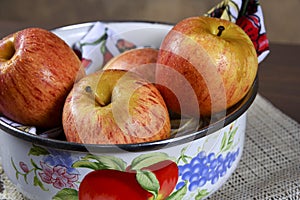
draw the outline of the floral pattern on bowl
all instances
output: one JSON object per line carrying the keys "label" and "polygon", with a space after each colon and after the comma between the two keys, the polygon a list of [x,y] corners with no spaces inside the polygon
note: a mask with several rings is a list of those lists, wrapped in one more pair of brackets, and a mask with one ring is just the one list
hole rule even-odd
{"label": "floral pattern on bowl", "polygon": [[206,137],[199,139],[200,141],[183,144],[177,151],[181,152],[175,156],[170,153],[158,151],[141,154],[133,157],[130,161],[117,155],[100,155],[88,153],[82,154],[76,154],[66,151],[59,151],[54,149],[32,144],[27,153],[28,157],[26,160],[17,160],[11,156],[11,165],[14,170],[16,181],[20,183],[39,188],[41,191],[53,193],[52,199],[78,199],[79,189],[81,183],[86,175],[93,171],[100,170],[116,170],[124,172],[129,172],[129,168],[137,170],[141,170],[140,179],[137,175],[137,181],[139,185],[153,194],[158,195],[158,191],[160,186],[154,173],[148,171],[142,171],[145,167],[168,160],[177,165],[176,178],[178,181],[170,187],[172,192],[167,199],[201,199],[205,198],[214,192],[220,185],[226,181],[235,168],[241,156],[241,152],[243,147],[243,129],[243,124],[241,128],[237,120],[225,127],[228,129],[222,129]]}

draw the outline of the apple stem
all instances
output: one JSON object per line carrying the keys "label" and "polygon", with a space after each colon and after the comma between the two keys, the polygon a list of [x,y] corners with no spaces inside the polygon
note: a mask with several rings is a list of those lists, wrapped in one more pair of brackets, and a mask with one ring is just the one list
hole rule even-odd
{"label": "apple stem", "polygon": [[[96,102],[101,106],[105,106],[105,104],[96,94],[94,97]],[[86,86],[85,89],[86,92],[90,94],[93,94],[93,91],[91,87],[90,86]]]}
{"label": "apple stem", "polygon": [[218,26],[219,33],[218,31],[217,36],[221,36],[222,32],[226,29],[225,28],[224,26]]}

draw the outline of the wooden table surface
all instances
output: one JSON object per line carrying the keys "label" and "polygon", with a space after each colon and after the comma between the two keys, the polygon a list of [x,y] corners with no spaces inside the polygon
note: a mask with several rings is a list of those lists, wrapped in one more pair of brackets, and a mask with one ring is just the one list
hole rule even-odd
{"label": "wooden table surface", "polygon": [[[271,51],[267,58],[260,64],[259,69],[259,94],[260,94],[267,99],[283,112],[295,120],[300,122],[300,105],[299,107],[300,97],[300,44],[278,44],[270,43],[270,49]],[[0,38],[1,38],[8,34],[26,27],[31,26],[30,24],[26,24],[18,22],[4,21],[0,21]],[[36,25],[39,27],[49,29],[57,27],[48,27],[44,25]]]}
{"label": "wooden table surface", "polygon": [[268,57],[260,64],[259,69],[259,93],[266,98],[271,102],[278,108],[286,114],[295,120],[300,122],[300,64],[299,60],[300,58],[300,44],[296,45],[290,44],[270,44],[270,49],[271,51]]}

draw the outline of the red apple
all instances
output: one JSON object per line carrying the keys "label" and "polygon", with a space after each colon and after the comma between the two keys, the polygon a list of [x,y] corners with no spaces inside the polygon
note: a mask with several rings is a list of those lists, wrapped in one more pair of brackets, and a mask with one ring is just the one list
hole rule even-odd
{"label": "red apple", "polygon": [[[176,24],[165,37],[160,48],[157,59],[156,80],[160,85],[157,86],[164,98],[167,105],[172,111],[186,115],[209,115],[223,111],[232,106],[242,99],[248,91],[253,83],[257,72],[258,64],[256,52],[252,42],[246,33],[237,25],[229,21],[216,18],[202,17],[191,17],[183,20]],[[182,83],[187,82],[187,84]],[[196,96],[196,98],[191,97]]]}
{"label": "red apple", "polygon": [[[79,187],[79,200],[106,199],[117,199],[121,200],[134,199],[153,200],[153,194],[142,187],[143,184],[149,184],[147,183],[140,183],[137,178],[137,172],[134,170],[130,170],[130,165],[126,172],[115,170],[106,169],[93,171],[87,174],[82,181]],[[169,160],[165,160],[149,166],[142,169],[153,173],[157,179],[159,183],[159,190],[157,195],[156,200],[162,200],[167,198],[171,194],[175,187],[177,183],[178,179],[178,168],[175,162]]]}
{"label": "red apple", "polygon": [[129,199],[136,200],[148,200],[148,192],[142,188],[139,184],[136,179],[136,174],[134,173],[118,171],[119,170],[102,169],[104,170],[96,170],[91,172],[86,175],[80,184],[79,189],[79,200],[125,200]]}
{"label": "red apple", "polygon": [[[177,183],[179,174],[178,167],[176,163],[170,160],[165,160],[142,169],[144,170],[148,170],[154,173],[159,182],[160,188],[158,194],[158,199],[165,199],[171,194],[175,187]],[[153,200],[153,194],[149,195],[150,199]]]}
{"label": "red apple", "polygon": [[134,72],[150,81],[154,81],[155,69],[157,59],[158,51],[157,49],[151,48],[138,48],[136,49],[132,49],[124,52],[116,56],[109,61],[103,68],[104,70],[109,69],[120,69]]}
{"label": "red apple", "polygon": [[81,67],[80,61],[71,48],[61,39],[50,31],[38,28],[27,28],[3,38],[0,43],[0,113],[15,121],[25,125],[31,125],[41,127],[53,127],[61,124],[61,118],[64,102],[67,95],[71,89],[76,79],[82,77],[85,73]]}
{"label": "red apple", "polygon": [[[144,167],[140,170],[146,170],[150,171],[154,173],[159,183],[159,188],[157,200],[160,199],[165,199],[171,194],[175,187],[177,183],[179,174],[178,167],[176,163],[170,160],[164,160],[146,167]],[[149,200],[153,200],[153,194],[149,193],[148,192],[148,196]],[[134,172],[136,171],[131,169],[130,165],[126,170],[126,171],[130,172]]]}
{"label": "red apple", "polygon": [[66,100],[63,112],[63,126],[67,141],[83,143],[110,144],[116,144],[137,143],[165,139],[170,137],[170,121],[168,112],[164,100],[155,86],[151,83],[140,77],[134,73],[122,70],[115,70],[111,69],[97,72],[86,76],[76,83]]}

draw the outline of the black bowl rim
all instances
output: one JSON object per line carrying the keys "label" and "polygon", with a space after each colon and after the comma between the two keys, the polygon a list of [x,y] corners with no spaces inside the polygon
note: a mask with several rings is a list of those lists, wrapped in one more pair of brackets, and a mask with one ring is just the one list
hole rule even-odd
{"label": "black bowl rim", "polygon": [[[162,140],[150,142],[143,143],[127,144],[83,144],[42,137],[37,135],[32,134],[13,127],[1,120],[0,121],[0,128],[6,133],[25,141],[30,142],[33,144],[56,149],[68,151],[83,152],[109,153],[122,151],[137,152],[149,151],[154,150],[158,150],[163,148],[167,146],[169,148],[199,139],[211,134],[233,122],[246,112],[253,102],[257,94],[258,90],[258,78],[257,75],[250,89],[243,99],[232,109],[227,113],[225,118],[217,121],[202,129],[193,133],[183,136]],[[147,23],[158,24],[173,25],[168,23],[151,21],[108,21],[111,22],[138,22]],[[65,27],[54,29],[52,30],[57,30],[65,28],[69,28],[73,26],[78,28],[78,25],[71,25]],[[93,22],[81,24],[84,26],[93,24]]]}

